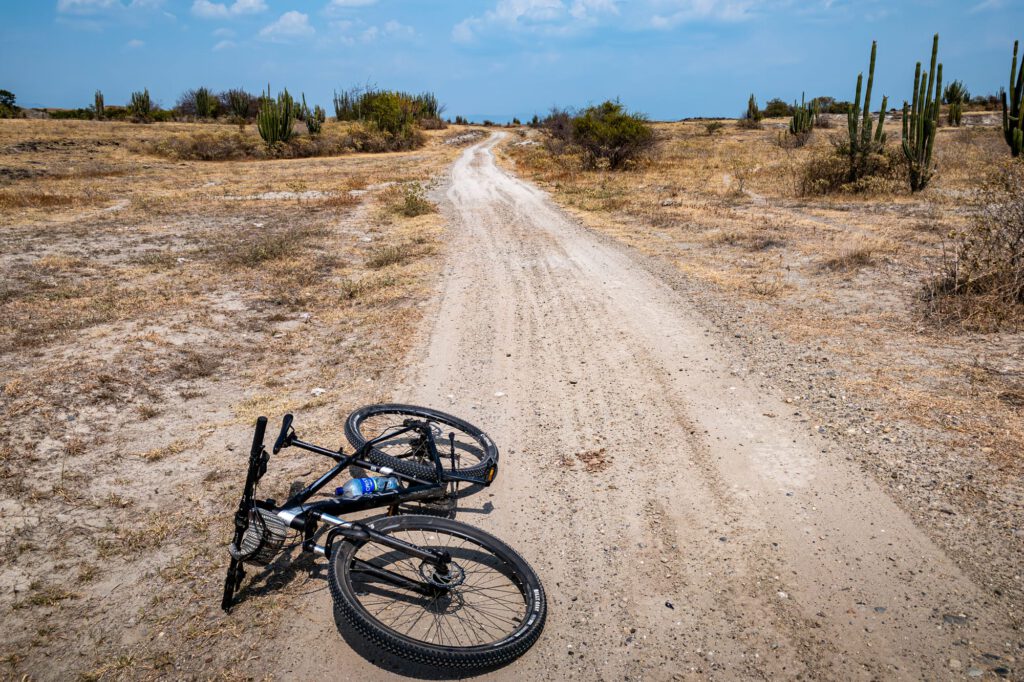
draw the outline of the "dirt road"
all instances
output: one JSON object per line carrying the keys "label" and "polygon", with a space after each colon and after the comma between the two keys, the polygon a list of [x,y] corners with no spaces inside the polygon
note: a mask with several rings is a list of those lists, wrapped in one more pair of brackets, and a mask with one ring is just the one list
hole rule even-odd
{"label": "dirt road", "polygon": [[[410,366],[407,385],[396,388],[393,399],[435,405],[484,426],[502,449],[502,469],[495,487],[464,501],[458,518],[492,531],[515,547],[535,566],[549,592],[550,616],[542,639],[523,659],[492,675],[496,679],[752,678],[808,676],[819,679],[931,679],[1018,673],[1013,657],[1021,641],[1009,603],[969,581],[849,457],[826,441],[758,375],[734,360],[729,344],[677,294],[630,255],[577,226],[539,191],[497,168],[492,152],[500,134],[468,149],[452,169],[445,210],[450,223],[450,259],[435,313]],[[390,662],[376,667],[340,640],[321,589],[299,611],[316,620],[312,630],[290,629],[279,662],[282,677],[344,671],[349,680],[389,678]],[[302,647],[317,646],[314,660]]]}

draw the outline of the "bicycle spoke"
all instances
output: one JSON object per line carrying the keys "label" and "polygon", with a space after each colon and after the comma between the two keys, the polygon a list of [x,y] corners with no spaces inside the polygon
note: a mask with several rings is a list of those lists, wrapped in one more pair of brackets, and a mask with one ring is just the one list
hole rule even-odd
{"label": "bicycle spoke", "polygon": [[[521,626],[527,614],[527,605],[522,586],[513,578],[502,560],[470,538],[439,529],[418,528],[393,532],[392,536],[421,547],[446,550],[452,558],[453,570],[461,572],[463,582],[433,597],[390,585],[381,585],[380,580],[366,574],[357,595],[366,612],[383,624],[408,637],[440,646],[481,646],[504,638]],[[427,580],[434,568],[401,552],[366,543],[357,552],[358,559],[418,582]]]}

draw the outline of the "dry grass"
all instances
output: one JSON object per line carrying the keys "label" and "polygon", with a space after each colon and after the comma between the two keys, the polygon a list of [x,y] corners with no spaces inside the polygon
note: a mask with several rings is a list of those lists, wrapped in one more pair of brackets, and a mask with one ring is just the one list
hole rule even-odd
{"label": "dry grass", "polygon": [[[240,619],[223,619],[217,608],[230,525],[252,421],[258,415],[297,411],[305,435],[333,442],[345,408],[382,398],[423,314],[420,306],[439,271],[431,256],[442,224],[436,212],[409,218],[388,208],[378,187],[392,181],[427,183],[461,151],[431,132],[428,145],[412,154],[348,154],[342,158],[207,162],[154,158],[146,149],[212,131],[206,126],[183,124],[140,126],[109,122],[0,120],[0,222],[0,378],[0,578],[18,592],[0,605],[0,678],[207,676],[212,669],[256,678],[265,671],[246,654],[279,622],[290,587],[239,607]],[[306,470],[310,463],[280,458],[265,485],[269,496]],[[378,271],[366,264],[377,244],[396,245],[402,255]],[[329,399],[308,396],[314,386],[327,388]],[[134,638],[139,628],[163,636]],[[66,622],[88,623],[92,627],[67,629]]]}
{"label": "dry grass", "polygon": [[[913,433],[917,442],[926,443],[936,466],[971,477],[971,488],[991,497],[1012,498],[1024,469],[1024,413],[1018,405],[1024,366],[1021,332],[987,336],[928,325],[921,299],[922,284],[942,268],[944,243],[951,232],[962,233],[985,211],[984,190],[988,170],[1005,162],[1008,155],[997,129],[940,130],[936,151],[940,172],[926,191],[912,196],[898,166],[899,151],[889,150],[887,170],[853,188],[829,194],[808,191],[809,182],[842,183],[843,164],[835,164],[830,136],[844,131],[817,130],[804,147],[792,148],[776,143],[786,121],[768,120],[764,130],[744,130],[731,125],[710,136],[706,122],[658,123],[659,153],[648,166],[630,174],[590,172],[570,159],[551,155],[543,144],[506,143],[499,158],[549,191],[585,224],[683,273],[697,303],[745,335],[772,340],[766,373],[799,408],[824,424],[849,418],[853,433]],[[890,481],[902,475],[899,458],[886,442],[867,437],[852,444]],[[787,368],[824,355],[829,359],[813,391],[802,387]],[[971,533],[981,537],[1007,521],[980,513]],[[976,504],[972,493],[960,488],[943,493],[961,497],[964,505]],[[899,123],[888,123],[890,144],[899,144]],[[822,384],[841,399],[822,401],[818,393]],[[977,360],[998,373],[970,369]],[[808,176],[817,163],[826,171]],[[838,402],[838,413],[823,409]]]}

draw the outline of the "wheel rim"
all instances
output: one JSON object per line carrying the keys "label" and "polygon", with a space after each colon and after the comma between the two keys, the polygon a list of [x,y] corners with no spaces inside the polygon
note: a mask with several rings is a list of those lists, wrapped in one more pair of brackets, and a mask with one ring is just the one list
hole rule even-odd
{"label": "wheel rim", "polygon": [[[432,428],[438,451],[441,456],[442,464],[446,469],[452,469],[450,434],[454,433],[456,461],[453,469],[460,470],[472,469],[484,463],[487,458],[486,449],[479,439],[458,427],[436,419],[426,419]],[[392,457],[428,465],[432,464],[425,448],[419,444],[419,439],[417,435],[403,434],[402,436],[376,445],[375,450]],[[402,422],[411,415],[394,412],[370,414],[358,423],[357,429],[364,442],[402,427]]]}
{"label": "wheel rim", "polygon": [[[415,643],[450,649],[468,649],[492,645],[507,639],[522,629],[530,613],[529,593],[511,564],[473,538],[453,530],[433,528],[395,529],[389,535],[420,546],[448,550],[455,566],[450,576],[433,581],[436,585],[447,582],[453,586],[437,596],[426,596],[371,577],[353,565],[347,573],[347,579],[358,604],[364,615],[396,634]],[[424,573],[435,569],[412,557],[372,543],[365,543],[354,550],[351,560],[359,559],[417,581],[430,580]]]}

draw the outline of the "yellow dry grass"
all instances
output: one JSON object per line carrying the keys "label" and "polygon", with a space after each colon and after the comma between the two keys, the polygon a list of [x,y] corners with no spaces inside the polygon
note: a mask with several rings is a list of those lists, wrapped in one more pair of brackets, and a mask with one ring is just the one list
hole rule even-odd
{"label": "yellow dry grass", "polygon": [[[536,181],[587,225],[679,270],[714,296],[735,319],[744,318],[756,334],[784,340],[796,355],[828,353],[837,383],[849,403],[883,405],[887,416],[926,428],[943,447],[970,454],[982,469],[993,464],[1012,477],[1024,472],[1024,412],[1011,398],[1024,384],[1022,334],[976,335],[937,326],[925,318],[919,300],[923,281],[936,270],[945,235],[971,219],[972,199],[989,174],[1009,157],[997,128],[941,129],[936,152],[939,174],[927,191],[913,196],[899,183],[884,184],[871,193],[799,197],[800,173],[810,158],[831,151],[830,136],[843,134],[843,129],[816,130],[808,145],[798,149],[779,142],[786,121],[772,120],[761,130],[743,130],[727,120],[720,134],[709,135],[704,121],[656,124],[660,147],[651,162],[634,172],[584,171],[573,156],[552,157],[537,133],[529,143],[515,138],[503,147],[503,162]],[[814,396],[796,386],[785,386],[792,400],[814,402]],[[899,122],[887,125],[889,140],[899,142]],[[988,368],[982,382],[973,367]]]}
{"label": "yellow dry grass", "polygon": [[[180,162],[139,152],[164,138],[210,128],[191,124],[137,125],[110,122],[3,120],[0,127],[0,425],[0,580],[14,598],[0,602],[0,677],[132,678],[206,676],[217,670],[258,676],[260,663],[249,658],[261,635],[274,628],[290,587],[242,607],[241,617],[221,616],[219,603],[231,514],[242,482],[251,425],[257,415],[294,411],[303,436],[339,445],[342,418],[350,408],[387,396],[424,315],[421,306],[440,272],[442,220],[435,212],[409,218],[392,210],[382,192],[393,183],[430,183],[460,150],[438,142],[450,132],[428,132],[428,146],[412,152],[274,161]],[[308,458],[280,457],[263,491],[278,496],[315,465]]]}

